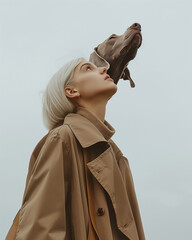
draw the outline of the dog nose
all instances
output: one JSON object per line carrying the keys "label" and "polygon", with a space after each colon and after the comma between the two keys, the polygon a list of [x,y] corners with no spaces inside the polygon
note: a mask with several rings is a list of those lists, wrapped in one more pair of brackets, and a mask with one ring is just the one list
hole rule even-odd
{"label": "dog nose", "polygon": [[141,31],[141,25],[139,23],[135,23],[131,25],[130,28],[136,29],[140,31]]}

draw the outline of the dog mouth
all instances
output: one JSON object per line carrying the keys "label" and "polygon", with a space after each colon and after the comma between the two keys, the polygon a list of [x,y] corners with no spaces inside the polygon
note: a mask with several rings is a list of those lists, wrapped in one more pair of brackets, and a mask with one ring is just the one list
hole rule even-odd
{"label": "dog mouth", "polygon": [[127,50],[132,47],[136,47],[139,48],[141,46],[142,42],[142,36],[140,32],[137,31],[131,34],[129,34],[125,37],[124,41],[127,40],[126,42],[127,42],[125,47],[120,51],[123,51],[124,49],[128,49]]}
{"label": "dog mouth", "polygon": [[128,39],[126,46],[121,49],[120,54],[120,55],[124,56],[122,57],[128,61],[132,60],[136,55],[138,48],[141,46],[142,42],[142,36],[140,32],[136,32],[136,33],[129,35],[124,39]]}
{"label": "dog mouth", "polygon": [[141,46],[142,40],[142,35],[140,33],[136,33],[133,38],[132,40],[132,44],[137,45],[137,49],[138,48]]}

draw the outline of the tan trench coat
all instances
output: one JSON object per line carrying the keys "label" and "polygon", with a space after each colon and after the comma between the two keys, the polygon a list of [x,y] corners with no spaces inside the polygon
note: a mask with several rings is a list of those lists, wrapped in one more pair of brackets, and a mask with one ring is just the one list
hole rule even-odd
{"label": "tan trench coat", "polygon": [[88,235],[89,211],[87,197],[85,172],[82,148],[88,148],[90,160],[87,164],[88,170],[91,174],[94,198],[95,220],[97,231],[101,240],[122,240],[126,239],[135,240],[145,240],[141,218],[134,188],[133,180],[128,161],[112,140],[110,139],[115,132],[114,128],[105,120],[104,123],[83,107],[79,107],[76,113],[71,113],[66,116],[62,125],[53,129],[39,141],[31,155],[21,209],[18,228],[16,236],[16,240],[86,240]]}

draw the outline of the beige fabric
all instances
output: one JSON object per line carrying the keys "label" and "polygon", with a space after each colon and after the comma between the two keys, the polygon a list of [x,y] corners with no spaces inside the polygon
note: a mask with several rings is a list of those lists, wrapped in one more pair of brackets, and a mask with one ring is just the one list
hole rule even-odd
{"label": "beige fabric", "polygon": [[8,233],[7,234],[6,239],[4,240],[15,240],[18,226],[19,222],[20,210],[20,208],[18,212],[16,215],[10,228]]}
{"label": "beige fabric", "polygon": [[95,214],[95,224],[101,240],[122,240],[126,239],[135,240],[143,240],[145,239],[132,176],[127,159],[115,144],[111,138],[115,132],[114,128],[105,120],[104,123],[91,113],[84,108],[79,107],[76,113],[71,113],[66,116],[63,125],[55,128],[42,138],[36,146],[31,156],[22,203],[18,228],[15,240],[86,240],[88,236],[89,221],[90,217],[89,212],[86,188],[86,178],[83,157],[83,148],[86,148],[89,155],[89,161],[87,165],[90,176],[92,177]]}

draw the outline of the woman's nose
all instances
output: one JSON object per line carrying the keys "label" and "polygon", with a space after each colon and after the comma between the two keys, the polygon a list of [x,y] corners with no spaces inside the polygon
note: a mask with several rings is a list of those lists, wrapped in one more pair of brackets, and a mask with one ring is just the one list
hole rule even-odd
{"label": "woman's nose", "polygon": [[106,73],[107,72],[107,68],[105,67],[101,67],[100,73],[101,72],[102,73]]}

